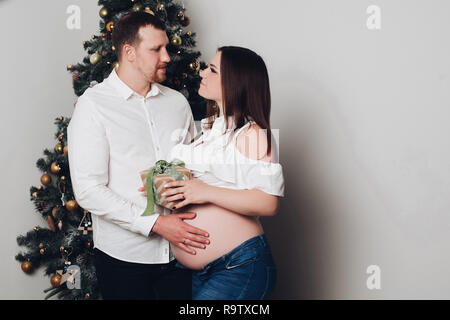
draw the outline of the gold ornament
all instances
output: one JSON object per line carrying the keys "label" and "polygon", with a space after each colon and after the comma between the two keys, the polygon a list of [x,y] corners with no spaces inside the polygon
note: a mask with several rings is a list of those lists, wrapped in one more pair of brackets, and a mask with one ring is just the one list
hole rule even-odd
{"label": "gold ornament", "polygon": [[33,226],[33,230],[36,232],[40,230],[40,227],[39,226],[35,226],[34,228]]}
{"label": "gold ornament", "polygon": [[64,118],[63,116],[58,116],[57,119],[61,121],[65,119]]}
{"label": "gold ornament", "polygon": [[32,263],[29,261],[25,261],[21,263],[21,268],[23,272],[27,273],[31,273],[33,269]]}
{"label": "gold ornament", "polygon": [[192,71],[198,72],[200,69],[200,64],[197,58],[196,60],[190,63],[189,66]]}
{"label": "gold ornament", "polygon": [[114,25],[115,25],[113,21],[111,21],[107,23],[106,27],[107,31],[112,32],[113,28],[114,30]]}
{"label": "gold ornament", "polygon": [[68,64],[70,65],[67,65],[67,70],[69,71],[73,69],[73,65],[72,64]]}
{"label": "gold ornament", "polygon": [[33,192],[32,194],[33,198],[37,198],[37,192]]}
{"label": "gold ornament", "polygon": [[86,293],[85,295],[85,299],[90,299],[90,293]]}
{"label": "gold ornament", "polygon": [[63,152],[66,157],[68,154],[68,146],[66,146],[63,148]]}
{"label": "gold ornament", "polygon": [[155,15],[153,11],[148,7],[147,6],[144,10],[144,12],[148,13],[152,15]]}
{"label": "gold ornament", "polygon": [[49,185],[52,181],[51,176],[46,172],[42,175],[40,180],[42,184],[46,186],[47,185]]}
{"label": "gold ornament", "polygon": [[55,288],[60,286],[61,282],[61,280],[62,276],[58,274],[54,274],[50,279],[50,282],[53,287],[55,287]]}
{"label": "gold ornament", "polygon": [[91,35],[91,39],[94,40],[96,37],[96,35]]}
{"label": "gold ornament", "polygon": [[39,245],[39,249],[40,247],[42,249],[44,246],[43,242],[42,244],[41,242]]}
{"label": "gold ornament", "polygon": [[107,17],[109,13],[108,12],[107,8],[103,7],[99,12],[100,17],[103,18]]}
{"label": "gold ornament", "polygon": [[55,162],[54,161],[51,165],[51,172],[55,174],[59,173],[61,169],[57,163]]}
{"label": "gold ornament", "polygon": [[59,220],[58,225],[58,229],[61,230],[62,230],[62,222],[63,221]]}
{"label": "gold ornament", "polygon": [[40,186],[37,187],[38,190],[41,190],[43,188],[41,184]]}
{"label": "gold ornament", "polygon": [[78,209],[78,202],[77,204],[76,200],[71,200],[67,202],[65,206],[66,206],[67,210],[71,212],[77,209]]}
{"label": "gold ornament", "polygon": [[192,32],[190,31],[189,30],[186,34],[189,36],[192,36]]}
{"label": "gold ornament", "polygon": [[137,3],[133,5],[133,11],[137,11],[136,12],[141,10],[143,6],[141,5],[143,4]]}
{"label": "gold ornament", "polygon": [[59,153],[62,153],[63,151],[63,147],[61,143],[57,143],[55,146],[54,150]]}
{"label": "gold ornament", "polygon": [[97,52],[93,53],[90,57],[90,62],[91,64],[95,64],[99,62],[101,59],[101,55]]}
{"label": "gold ornament", "polygon": [[171,37],[171,44],[175,46],[181,46],[182,42],[182,40],[180,36],[176,35],[175,35]]}
{"label": "gold ornament", "polygon": [[177,15],[180,21],[184,20],[185,18],[184,12],[183,11],[179,11]]}
{"label": "gold ornament", "polygon": [[117,61],[115,61],[112,65],[113,68],[117,68],[119,66],[119,62]]}
{"label": "gold ornament", "polygon": [[43,255],[45,254],[45,249],[43,248],[41,249],[40,250],[40,254]]}

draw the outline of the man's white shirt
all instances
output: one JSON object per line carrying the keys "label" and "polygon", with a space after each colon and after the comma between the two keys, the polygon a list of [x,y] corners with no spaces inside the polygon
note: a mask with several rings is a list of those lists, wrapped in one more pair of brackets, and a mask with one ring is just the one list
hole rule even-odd
{"label": "man's white shirt", "polygon": [[114,69],[108,78],[86,91],[78,100],[67,130],[68,140],[70,174],[75,198],[81,207],[92,213],[94,247],[113,257],[124,261],[140,263],[166,263],[173,260],[168,241],[158,235],[148,236],[158,216],[170,214],[169,210],[155,204],[155,215],[142,217],[147,201],[137,189],[143,186],[139,172],[153,166],[157,160],[166,159],[172,147],[178,143],[189,143],[196,133],[192,113],[188,102],[181,93],[159,84],[152,84],[150,91],[145,98],[137,94],[123,82]]}

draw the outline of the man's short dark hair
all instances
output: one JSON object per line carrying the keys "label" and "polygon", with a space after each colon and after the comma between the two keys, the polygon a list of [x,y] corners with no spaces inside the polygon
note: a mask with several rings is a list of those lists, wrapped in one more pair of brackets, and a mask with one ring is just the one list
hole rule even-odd
{"label": "man's short dark hair", "polygon": [[157,17],[151,14],[144,12],[132,12],[121,17],[114,27],[112,35],[112,42],[119,60],[120,60],[123,46],[127,44],[135,46],[139,45],[141,40],[139,36],[139,29],[148,25],[150,25],[159,30],[165,31],[165,24]]}

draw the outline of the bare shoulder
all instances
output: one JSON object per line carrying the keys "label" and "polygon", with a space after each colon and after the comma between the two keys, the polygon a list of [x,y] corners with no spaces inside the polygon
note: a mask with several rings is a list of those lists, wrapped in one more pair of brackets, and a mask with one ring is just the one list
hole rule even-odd
{"label": "bare shoulder", "polygon": [[236,146],[239,152],[248,158],[256,160],[260,160],[264,161],[271,162],[271,154],[267,152],[268,143],[267,138],[266,131],[256,124],[252,124],[240,132],[236,139]]}

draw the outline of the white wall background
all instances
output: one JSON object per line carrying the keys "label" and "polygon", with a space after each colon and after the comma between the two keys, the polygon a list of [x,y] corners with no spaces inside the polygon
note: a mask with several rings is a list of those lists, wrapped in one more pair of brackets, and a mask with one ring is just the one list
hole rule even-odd
{"label": "white wall background", "polygon": [[[286,192],[278,216],[263,220],[279,268],[279,278],[274,298],[283,299],[450,299],[450,250],[449,219],[450,201],[450,126],[450,79],[450,25],[448,0],[400,0],[318,0],[285,1],[247,0],[184,0],[191,22],[189,29],[197,33],[198,47],[208,61],[220,45],[239,45],[249,47],[262,55],[269,69],[273,99],[272,126],[280,129],[280,161],[285,168]],[[20,0],[0,0],[0,23],[2,72],[0,72],[2,178],[0,182],[3,227],[1,232],[0,299],[42,299],[50,281],[39,271],[32,276],[24,275],[14,257],[18,250],[15,239],[37,224],[45,225],[33,208],[29,198],[29,185],[39,185],[40,172],[34,165],[44,149],[55,145],[53,119],[60,115],[71,116],[75,98],[66,64],[79,62],[85,54],[80,43],[98,32],[98,8],[95,1],[65,0],[39,2]],[[82,30],[69,30],[65,27],[66,7],[75,3],[82,8]],[[373,4],[381,7],[381,30],[368,30],[366,8]],[[381,269],[381,290],[368,290],[366,268],[377,264]]]}

